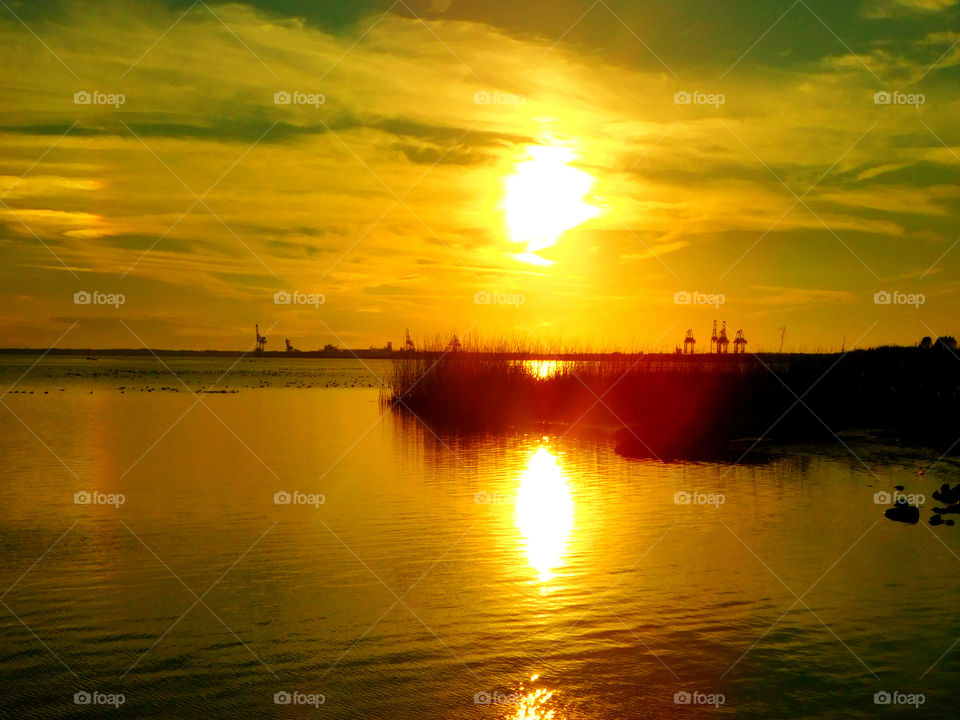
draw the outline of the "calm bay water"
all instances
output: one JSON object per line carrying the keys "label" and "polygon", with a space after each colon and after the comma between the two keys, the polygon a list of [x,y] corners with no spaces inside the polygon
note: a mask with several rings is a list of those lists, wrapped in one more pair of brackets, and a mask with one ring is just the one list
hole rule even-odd
{"label": "calm bay water", "polygon": [[[945,460],[922,479],[916,472],[936,462],[936,454],[849,440],[860,461],[843,448],[781,448],[756,466],[647,462],[620,458],[604,438],[523,433],[437,437],[414,419],[383,413],[373,373],[388,374],[388,362],[240,360],[166,360],[187,388],[153,359],[45,359],[2,398],[0,429],[4,480],[0,489],[0,704],[10,717],[161,717],[490,718],[803,717],[944,716],[955,706],[959,675],[960,528],[926,526],[934,487],[960,481],[957,462]],[[873,494],[899,485],[928,497],[920,526],[904,526],[885,520]],[[875,705],[877,691],[924,694],[921,708]],[[0,388],[15,382],[37,358],[0,360]],[[121,707],[74,704],[77,692],[124,694]],[[214,394],[188,392],[217,381],[225,373]],[[89,505],[74,502],[77,492],[92,493]]]}

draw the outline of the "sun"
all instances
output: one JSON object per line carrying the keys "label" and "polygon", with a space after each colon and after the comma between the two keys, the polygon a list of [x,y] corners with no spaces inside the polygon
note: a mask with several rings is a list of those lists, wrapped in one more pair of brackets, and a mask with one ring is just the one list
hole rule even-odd
{"label": "sun", "polygon": [[562,146],[536,145],[527,148],[523,161],[517,164],[514,173],[506,178],[505,217],[510,239],[525,246],[523,251],[514,257],[533,264],[548,265],[554,262],[539,255],[540,251],[553,246],[564,232],[599,214],[600,209],[584,201],[595,180],[589,173],[570,165],[578,157],[572,148]]}

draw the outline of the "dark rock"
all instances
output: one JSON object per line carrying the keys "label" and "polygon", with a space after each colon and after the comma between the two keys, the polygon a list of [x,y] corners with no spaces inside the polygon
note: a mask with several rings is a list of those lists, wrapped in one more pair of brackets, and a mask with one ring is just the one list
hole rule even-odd
{"label": "dark rock", "polygon": [[889,519],[899,522],[911,524],[916,524],[919,519],[919,509],[912,506],[905,506],[902,505],[890,508],[885,510],[884,515]]}
{"label": "dark rock", "polygon": [[952,488],[946,483],[941,486],[940,491],[933,491],[933,498],[949,505],[960,503],[960,484],[959,484]]}

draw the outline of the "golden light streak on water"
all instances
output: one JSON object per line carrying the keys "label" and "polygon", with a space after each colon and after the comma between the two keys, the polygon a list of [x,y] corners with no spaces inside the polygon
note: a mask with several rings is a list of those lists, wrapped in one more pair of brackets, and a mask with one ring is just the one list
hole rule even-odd
{"label": "golden light streak on water", "polygon": [[[544,688],[539,688],[526,690],[521,684],[518,703],[513,714],[509,716],[510,720],[565,720],[563,716],[558,714],[557,709],[548,707],[557,691]],[[535,682],[540,675],[533,675],[529,682]]]}
{"label": "golden light streak on water", "polygon": [[573,525],[574,503],[571,490],[556,456],[545,447],[541,447],[532,456],[523,474],[517,494],[516,522],[522,536],[528,561],[531,567],[537,571],[539,581],[544,584],[552,577],[554,568],[561,566]]}
{"label": "golden light streak on water", "polygon": [[560,362],[553,360],[528,360],[523,363],[529,371],[538,379],[544,379],[552,377],[558,373],[561,366]]}

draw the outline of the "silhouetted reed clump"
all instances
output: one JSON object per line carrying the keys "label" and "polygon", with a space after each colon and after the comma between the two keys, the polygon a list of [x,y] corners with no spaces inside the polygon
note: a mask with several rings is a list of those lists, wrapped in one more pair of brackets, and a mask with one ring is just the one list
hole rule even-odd
{"label": "silhouetted reed clump", "polygon": [[835,433],[852,429],[888,431],[909,442],[947,448],[960,437],[960,360],[946,349],[884,348],[839,354],[693,355],[597,355],[586,353],[564,353],[565,362],[552,362],[551,356],[515,346],[502,345],[441,353],[396,361],[390,390],[384,400],[440,427],[486,429],[553,423],[602,426],[617,430],[618,448],[627,455],[660,457],[717,457],[736,439],[761,438],[784,441],[835,441]]}

